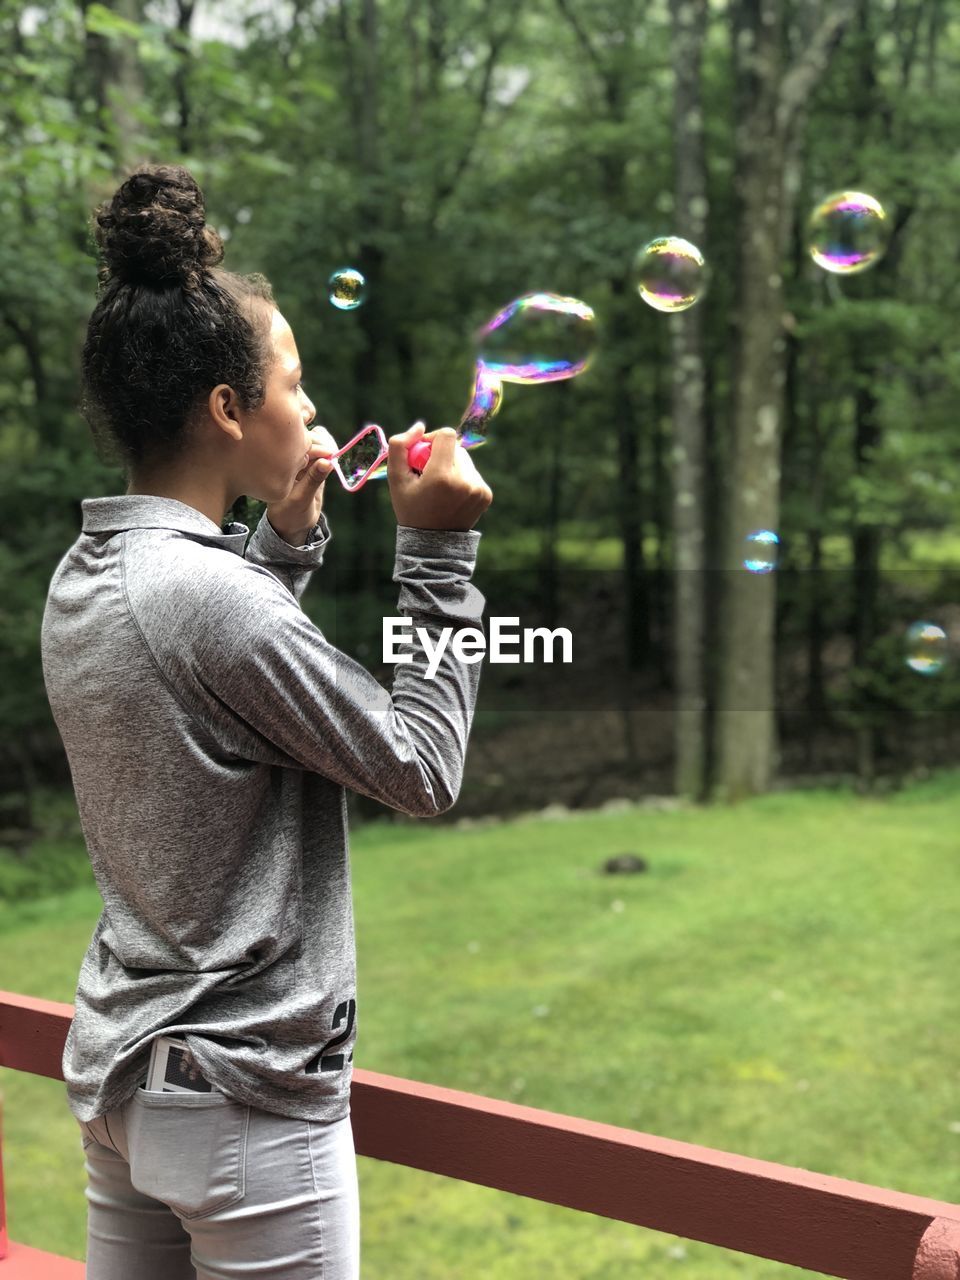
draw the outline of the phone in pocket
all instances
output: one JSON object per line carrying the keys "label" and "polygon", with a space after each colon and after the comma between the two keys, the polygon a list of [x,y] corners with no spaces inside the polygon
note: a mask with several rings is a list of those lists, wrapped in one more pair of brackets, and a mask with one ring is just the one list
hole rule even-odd
{"label": "phone in pocket", "polygon": [[214,1086],[203,1077],[184,1039],[162,1034],[153,1041],[145,1089],[154,1092],[167,1092],[202,1093],[214,1091]]}

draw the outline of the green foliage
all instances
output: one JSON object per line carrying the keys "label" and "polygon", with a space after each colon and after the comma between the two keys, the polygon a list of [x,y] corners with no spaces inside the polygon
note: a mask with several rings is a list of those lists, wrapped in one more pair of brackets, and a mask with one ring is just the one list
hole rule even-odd
{"label": "green foliage", "polygon": [[865,664],[851,669],[848,686],[834,699],[839,720],[855,728],[896,729],[902,732],[909,727],[923,726],[931,733],[941,731],[955,721],[960,708],[960,674],[955,663],[947,662],[939,672],[928,674],[917,672],[908,665],[904,633],[883,635],[870,646]]}
{"label": "green foliage", "polygon": [[84,849],[78,849],[76,844],[42,840],[32,846],[29,859],[24,859],[12,849],[0,846],[0,901],[7,903],[20,903],[81,887],[88,887],[92,880],[91,868]]}
{"label": "green foliage", "polygon": [[[543,388],[505,387],[504,406],[476,460],[497,494],[486,565],[513,564],[554,548],[563,562],[623,561],[609,540],[622,541],[620,428],[636,436],[644,557],[669,563],[671,323],[641,303],[631,284],[632,257],[648,238],[674,229],[669,6],[470,0],[422,5],[376,0],[366,29],[358,6],[296,7],[293,29],[271,8],[240,20],[224,5],[238,41],[182,34],[158,18],[136,22],[107,5],[47,0],[24,13],[0,11],[0,82],[4,143],[0,164],[0,502],[6,515],[0,610],[0,722],[7,732],[50,731],[39,665],[38,626],[49,576],[79,529],[79,499],[120,490],[120,479],[96,460],[77,410],[79,350],[97,286],[89,214],[123,174],[122,154],[188,164],[206,191],[208,217],[225,235],[229,268],[265,271],[295,332],[319,419],[340,438],[370,419],[395,432],[422,416],[430,427],[457,422],[471,391],[474,329],[513,296],[544,288],[585,298],[597,311],[601,345],[591,370],[576,382]],[[935,4],[885,10],[868,5],[840,43],[804,112],[792,237],[783,264],[792,373],[782,471],[783,566],[806,570],[817,539],[845,566],[857,527],[880,529],[882,556],[902,564],[949,541],[960,483],[956,406],[960,387],[960,289],[951,247],[959,214],[957,25],[937,21]],[[709,469],[711,500],[722,490],[734,373],[730,357],[737,255],[749,244],[750,229],[740,225],[732,162],[735,120],[729,7],[711,5],[703,71],[711,289],[701,304],[716,466]],[[895,229],[887,256],[872,271],[844,279],[826,276],[807,258],[802,227],[815,200],[840,187],[861,187],[881,197]],[[382,483],[355,499],[332,495],[338,558],[390,557],[393,515]],[[356,313],[334,312],[324,294],[330,270],[349,261],[360,265],[370,280],[369,302]],[[119,137],[112,99],[121,66],[138,137]],[[789,57],[801,53],[805,9],[793,7]],[[866,394],[873,437],[856,457]],[[831,626],[850,626],[840,599],[832,603]]]}
{"label": "green foliage", "polygon": [[[82,838],[73,791],[43,787],[38,790],[33,808],[38,833],[26,856],[23,851],[0,844],[0,903],[17,910],[25,904],[76,888],[90,888],[93,883],[91,866]],[[0,827],[7,827],[22,809],[24,797],[15,792],[0,798]]]}
{"label": "green foliage", "polygon": [[[0,549],[0,581],[4,582],[0,602],[0,656],[5,678],[0,684],[0,721],[7,734],[22,734],[35,727],[49,730],[53,722],[46,700],[39,657],[41,623],[48,585],[57,563],[81,529],[79,516],[81,499],[118,491],[116,475],[83,449],[66,445],[45,450],[34,440],[28,446],[30,455],[0,469],[0,505],[7,525]],[[0,754],[6,744],[0,741]]]}

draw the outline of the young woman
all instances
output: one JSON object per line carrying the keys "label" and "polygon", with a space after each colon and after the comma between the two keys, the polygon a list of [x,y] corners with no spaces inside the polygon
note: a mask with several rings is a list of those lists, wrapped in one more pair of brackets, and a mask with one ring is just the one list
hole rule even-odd
{"label": "young woman", "polygon": [[[42,626],[42,660],[48,698],[68,756],[82,827],[104,908],[82,962],[63,1063],[69,1106],[80,1125],[88,1182],[88,1280],[248,1280],[356,1280],[359,1274],[359,1209],[349,1099],[358,1017],[345,788],[409,814],[431,817],[453,806],[459,791],[481,669],[446,650],[433,680],[423,678],[428,654],[413,645],[389,692],[323,637],[298,604],[331,539],[322,497],[336,443],[313,420],[294,337],[263,276],[222,271],[223,242],[205,222],[203,196],[191,174],[179,166],[143,166],[95,214],[94,233],[104,261],[82,357],[82,409],[102,450],[126,470],[126,494],[84,500],[82,531],[53,574]],[[421,474],[409,468],[406,449],[424,434],[421,424],[389,439],[388,480],[396,521],[397,613],[437,638],[443,626],[478,626],[485,599],[470,582],[480,535],[473,527],[493,496],[450,428],[428,434],[433,450]],[[241,494],[268,504],[255,533],[223,518]]]}

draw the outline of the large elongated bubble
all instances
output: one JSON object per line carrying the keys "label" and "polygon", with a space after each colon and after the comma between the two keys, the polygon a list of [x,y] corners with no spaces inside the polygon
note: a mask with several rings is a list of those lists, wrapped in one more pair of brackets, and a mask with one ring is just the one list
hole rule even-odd
{"label": "large elongated bubble", "polygon": [[534,384],[567,379],[584,372],[591,362],[596,346],[595,316],[592,308],[577,299],[546,292],[526,294],[515,299],[483,326],[477,336],[478,357],[488,374],[507,382]]}
{"label": "large elongated bubble", "polygon": [[[515,299],[490,319],[476,334],[477,352],[473,387],[470,400],[457,428],[461,445],[470,450],[486,443],[487,427],[502,405],[504,382],[532,385],[577,377],[589,367],[596,350],[595,314],[591,308],[579,299],[541,291],[524,295]],[[428,441],[424,449],[413,445],[418,460],[412,463],[419,471],[429,456]],[[384,478],[388,472],[385,464],[371,478]]]}

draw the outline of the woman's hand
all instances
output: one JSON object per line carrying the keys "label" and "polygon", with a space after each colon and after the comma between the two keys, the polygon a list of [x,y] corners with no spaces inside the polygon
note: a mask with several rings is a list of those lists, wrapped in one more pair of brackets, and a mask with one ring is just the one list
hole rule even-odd
{"label": "woman's hand", "polygon": [[[470,455],[460,441],[455,430],[448,427],[425,433],[423,422],[417,422],[406,432],[389,437],[388,480],[393,505],[398,524],[416,528],[453,531],[469,531],[492,503],[492,491],[477,470]],[[430,442],[431,451],[421,473],[410,466],[408,449],[420,440]]]}
{"label": "woman's hand", "polygon": [[338,447],[332,435],[323,426],[310,429],[311,444],[306,465],[298,472],[291,494],[283,501],[270,504],[265,511],[272,527],[282,539],[292,546],[302,546],[320,518],[323,502],[324,484],[333,468],[332,455],[336,453]]}

